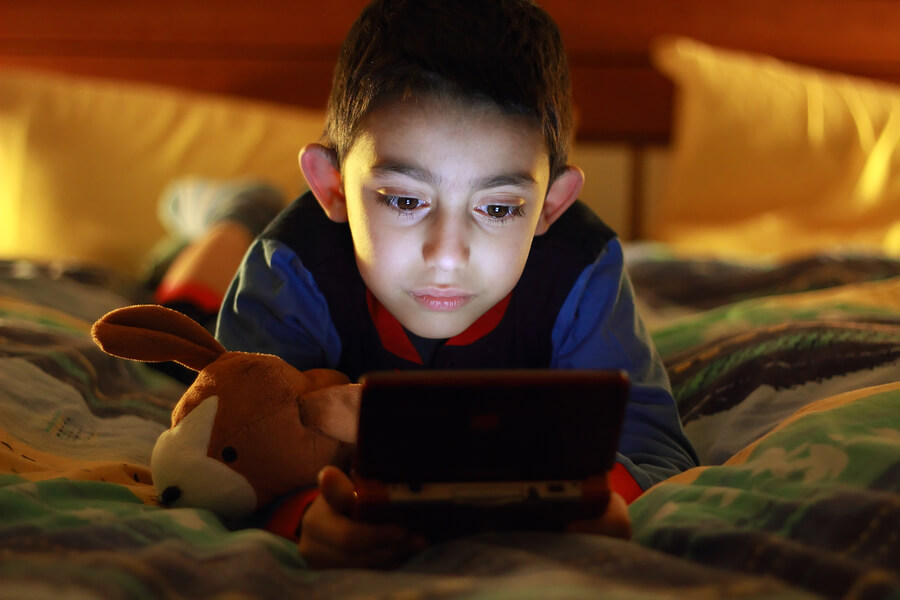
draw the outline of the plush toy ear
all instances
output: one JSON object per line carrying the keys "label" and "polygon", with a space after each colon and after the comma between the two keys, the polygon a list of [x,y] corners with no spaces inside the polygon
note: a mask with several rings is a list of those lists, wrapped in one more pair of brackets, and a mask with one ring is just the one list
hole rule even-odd
{"label": "plush toy ear", "polygon": [[298,407],[301,421],[304,426],[339,441],[352,444],[356,443],[361,388],[361,384],[348,384],[334,385],[302,394],[298,400]]}
{"label": "plush toy ear", "polygon": [[302,371],[303,376],[310,380],[312,389],[316,390],[336,385],[346,384],[350,383],[349,378],[343,373],[334,369],[322,368],[315,368]]}
{"label": "plush toy ear", "polygon": [[111,311],[93,324],[92,338],[104,352],[118,357],[149,362],[175,361],[198,372],[226,352],[225,348],[201,325],[180,312],[157,305],[136,305]]}

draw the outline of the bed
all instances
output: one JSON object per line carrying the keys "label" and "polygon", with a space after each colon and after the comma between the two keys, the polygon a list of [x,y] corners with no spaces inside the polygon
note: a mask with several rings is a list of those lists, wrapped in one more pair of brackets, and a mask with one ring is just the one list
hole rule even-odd
{"label": "bed", "polygon": [[[233,529],[207,510],[159,508],[148,467],[150,452],[184,386],[154,370],[101,353],[89,336],[91,323],[110,309],[148,300],[140,279],[164,234],[156,216],[156,199],[168,183],[181,176],[266,179],[292,198],[305,188],[295,161],[298,145],[318,138],[332,55],[361,2],[326,11],[313,3],[274,2],[263,12],[236,2],[219,2],[214,16],[195,3],[133,2],[113,14],[92,3],[35,2],[4,6],[0,45],[0,597],[150,598],[213,597],[280,598],[900,598],[900,51],[895,41],[900,7],[885,1],[686,2],[548,2],[570,46],[580,130],[572,156],[589,174],[584,199],[621,232],[639,307],[666,365],[687,432],[703,465],[655,486],[632,504],[633,540],[523,532],[478,534],[434,546],[393,570],[308,570],[289,541],[257,529]],[[298,25],[314,19],[319,26],[296,42]]]}

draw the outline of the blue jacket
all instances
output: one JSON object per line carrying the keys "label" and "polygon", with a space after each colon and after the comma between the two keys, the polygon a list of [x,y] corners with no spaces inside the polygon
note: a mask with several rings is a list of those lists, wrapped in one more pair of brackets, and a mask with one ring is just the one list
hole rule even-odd
{"label": "blue jacket", "polygon": [[368,293],[356,267],[349,226],[329,221],[309,192],[293,203],[251,246],[225,298],[218,321],[217,337],[227,349],[276,354],[301,370],[320,367],[339,369],[354,379],[366,371],[385,369],[442,368],[519,368],[624,369],[632,383],[617,460],[641,489],[697,464],[696,456],[682,429],[666,373],[634,305],[633,290],[624,269],[621,244],[610,229],[584,205],[577,201],[544,235],[535,238],[523,275],[510,295],[461,334],[442,343],[428,344],[405,331],[397,320]]}

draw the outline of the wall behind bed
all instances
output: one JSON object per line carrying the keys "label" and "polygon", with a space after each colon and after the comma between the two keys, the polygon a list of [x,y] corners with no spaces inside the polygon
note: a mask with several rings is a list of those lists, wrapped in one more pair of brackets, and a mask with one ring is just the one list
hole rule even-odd
{"label": "wall behind bed", "polygon": [[[626,237],[640,236],[647,208],[665,175],[666,147],[672,135],[674,86],[651,65],[650,43],[663,34],[681,34],[724,47],[769,54],[795,62],[900,83],[900,4],[891,0],[636,0],[545,0],[541,3],[559,23],[570,55],[578,120],[577,144],[573,159],[589,172],[584,197]],[[338,45],[365,1],[355,0],[324,3],[308,0],[272,0],[250,3],[239,0],[133,0],[125,2],[46,0],[0,0],[0,64],[61,72],[168,85],[185,89],[315,108],[324,106]]]}

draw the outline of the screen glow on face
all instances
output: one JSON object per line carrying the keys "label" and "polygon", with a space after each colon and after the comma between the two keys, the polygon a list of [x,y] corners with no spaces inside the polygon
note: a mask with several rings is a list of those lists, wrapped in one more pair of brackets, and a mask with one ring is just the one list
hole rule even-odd
{"label": "screen glow on face", "polygon": [[494,107],[468,107],[437,99],[412,103],[396,103],[380,108],[368,116],[364,129],[345,158],[341,172],[358,266],[364,281],[376,298],[410,331],[426,338],[446,338],[458,335],[511,291],[523,270],[540,217],[549,178],[549,160],[540,132],[530,122],[502,114]]}

